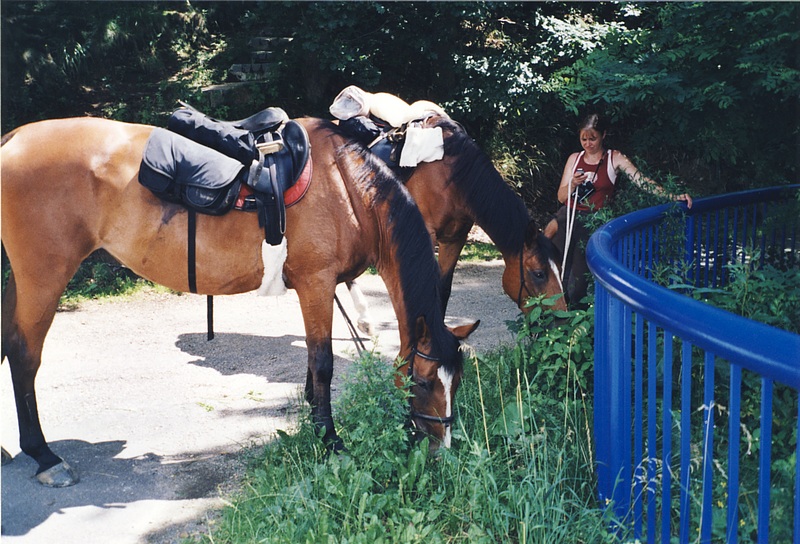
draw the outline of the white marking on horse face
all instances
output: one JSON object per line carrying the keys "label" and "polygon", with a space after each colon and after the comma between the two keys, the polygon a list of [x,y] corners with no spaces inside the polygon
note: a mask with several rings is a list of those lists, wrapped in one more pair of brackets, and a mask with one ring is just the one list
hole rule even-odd
{"label": "white marking on horse face", "polygon": [[550,258],[549,262],[551,269],[552,270],[555,277],[557,278],[559,286],[562,292],[564,291],[563,286],[561,279],[561,275],[555,262],[551,259]]}
{"label": "white marking on horse face", "polygon": [[[449,418],[452,414],[452,393],[453,375],[447,372],[443,367],[439,367],[437,374],[443,385],[446,403],[446,410],[445,417]],[[449,448],[451,444],[451,425],[445,425],[445,434],[443,440],[443,445],[445,448]]]}

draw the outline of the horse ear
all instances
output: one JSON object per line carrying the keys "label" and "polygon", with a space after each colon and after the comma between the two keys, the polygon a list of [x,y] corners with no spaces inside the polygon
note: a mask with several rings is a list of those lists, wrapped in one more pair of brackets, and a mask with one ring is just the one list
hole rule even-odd
{"label": "horse ear", "polygon": [[416,339],[418,343],[422,343],[426,342],[430,340],[430,331],[424,318],[425,317],[419,316],[416,321],[415,332],[416,330]]}
{"label": "horse ear", "polygon": [[459,341],[467,339],[469,335],[477,329],[480,323],[480,320],[478,320],[471,324],[464,325],[456,327],[447,327],[454,335]]}
{"label": "horse ear", "polygon": [[540,230],[538,226],[534,220],[530,220],[527,225],[525,237],[525,247],[531,247],[535,244],[539,234],[540,234]]}
{"label": "horse ear", "polygon": [[552,240],[555,235],[557,234],[558,230],[558,224],[556,219],[552,219],[547,225],[544,230],[544,235],[548,238]]}

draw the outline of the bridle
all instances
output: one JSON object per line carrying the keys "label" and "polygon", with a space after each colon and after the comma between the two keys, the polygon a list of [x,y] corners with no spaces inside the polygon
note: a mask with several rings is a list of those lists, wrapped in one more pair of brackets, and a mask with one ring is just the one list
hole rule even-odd
{"label": "bridle", "polygon": [[524,243],[519,252],[519,264],[520,282],[520,286],[517,298],[517,306],[522,308],[522,302],[523,288],[527,293],[529,298],[535,295],[531,291],[527,286],[525,280],[525,276],[523,263],[524,251]]}
{"label": "bridle", "polygon": [[[411,398],[409,401],[411,409],[410,414],[412,421],[414,418],[444,425],[451,425],[455,419],[454,415],[443,417],[430,415],[417,412],[413,410],[413,402]],[[413,362],[415,357],[417,356],[430,361],[440,363],[442,359],[421,352],[416,345],[415,345],[409,354],[408,359],[408,368],[407,375],[412,382],[416,384],[413,373]]]}

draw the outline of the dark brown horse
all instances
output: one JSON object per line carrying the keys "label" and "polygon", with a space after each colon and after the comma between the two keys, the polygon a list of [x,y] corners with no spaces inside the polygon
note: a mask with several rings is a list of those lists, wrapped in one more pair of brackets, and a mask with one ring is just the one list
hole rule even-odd
{"label": "dark brown horse", "polygon": [[[539,295],[555,296],[562,292],[554,246],[532,220],[523,201],[507,185],[488,157],[459,124],[444,116],[435,115],[426,119],[424,127],[442,127],[444,138],[444,159],[440,161],[420,163],[406,182],[406,186],[419,207],[431,236],[438,245],[438,260],[441,272],[441,292],[445,310],[451,289],[453,273],[471,227],[476,224],[484,230],[502,254],[506,267],[502,280],[504,291],[524,312],[527,297]],[[564,301],[559,298],[558,309],[565,309]]]}
{"label": "dark brown horse", "polygon": [[[34,383],[41,361],[43,343],[56,311],[59,297],[84,258],[101,247],[139,275],[175,290],[187,292],[187,212],[183,207],[159,200],[137,182],[142,152],[153,127],[88,118],[45,121],[24,126],[2,138],[2,241],[12,269],[2,301],[2,356],[9,359],[18,415],[21,449],[39,463],[38,479],[47,485],[64,486],[77,482],[77,473],[48,448],[39,422]],[[463,364],[458,340],[469,334],[477,324],[450,331],[443,323],[438,284],[439,272],[422,217],[404,187],[362,147],[344,139],[333,124],[318,120],[299,120],[309,133],[314,164],[311,185],[303,200],[287,210],[288,257],[282,270],[288,287],[296,289],[304,318],[308,350],[307,396],[314,421],[325,430],[325,438],[334,448],[340,445],[331,414],[330,386],[333,369],[331,334],[335,284],[352,279],[374,263],[386,284],[398,320],[404,371],[413,376],[411,415],[414,424],[440,441],[448,443],[454,396],[461,377]],[[264,270],[261,249],[264,234],[254,213],[232,212],[220,217],[197,216],[196,281],[198,293],[217,295],[246,292],[259,288]]]}
{"label": "dark brown horse", "polygon": [[[488,157],[459,124],[444,116],[434,115],[424,121],[424,127],[442,127],[444,139],[444,159],[439,161],[422,163],[412,170],[405,184],[417,204],[434,243],[438,243],[438,260],[441,276],[442,309],[446,310],[456,265],[471,228],[475,223],[484,230],[502,254],[506,266],[502,280],[504,291],[525,313],[531,310],[525,306],[527,298],[538,295],[555,296],[563,292],[559,271],[560,259],[552,242],[531,219],[524,203],[507,185]],[[359,291],[349,286],[359,313],[359,327],[366,332],[369,326],[366,308],[359,299]],[[561,296],[556,302],[555,309],[566,309],[565,302]]]}

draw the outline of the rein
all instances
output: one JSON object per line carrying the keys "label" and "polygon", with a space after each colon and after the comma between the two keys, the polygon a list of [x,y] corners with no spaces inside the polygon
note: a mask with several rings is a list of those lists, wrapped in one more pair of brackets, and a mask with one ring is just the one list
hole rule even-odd
{"label": "rein", "polygon": [[[444,425],[450,425],[454,422],[455,418],[453,415],[445,417],[435,416],[421,413],[414,411],[412,406],[410,413],[411,419],[416,418]],[[409,355],[408,369],[407,374],[411,381],[415,383],[413,375],[413,363],[415,356],[419,356],[424,359],[435,362],[440,362],[439,358],[423,353],[415,346],[412,350]],[[411,400],[408,401],[411,405]]]}
{"label": "rein", "polygon": [[339,299],[338,295],[334,294],[334,299],[339,309],[345,320],[359,356],[363,355],[363,353],[367,350],[357,331]]}
{"label": "rein", "polygon": [[523,264],[524,248],[524,244],[520,249],[519,256],[520,284],[517,300],[518,307],[522,308],[522,299],[523,289],[528,292],[528,297],[534,296],[531,292],[527,287],[525,280],[524,268]]}

